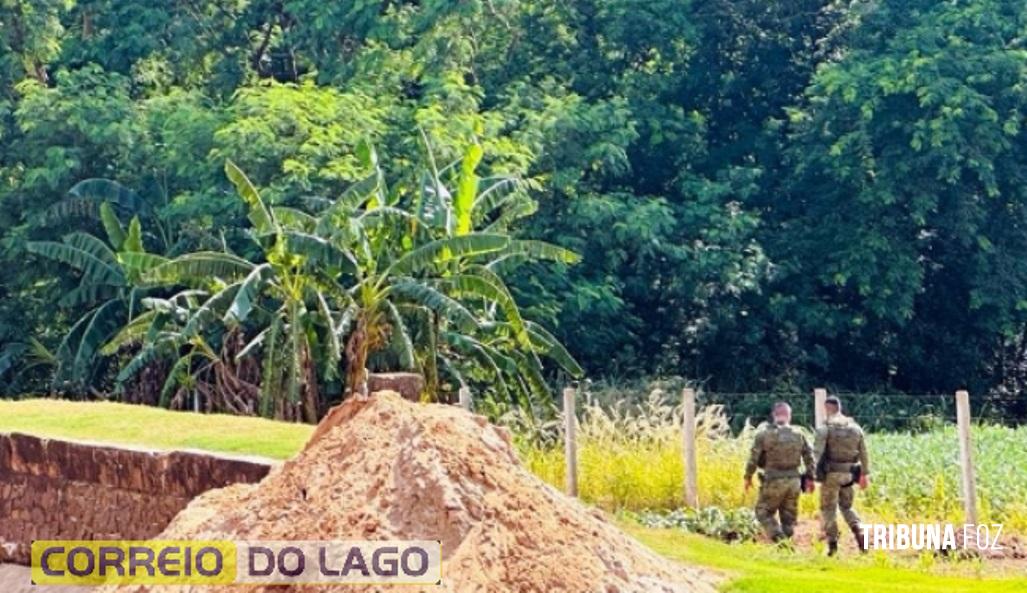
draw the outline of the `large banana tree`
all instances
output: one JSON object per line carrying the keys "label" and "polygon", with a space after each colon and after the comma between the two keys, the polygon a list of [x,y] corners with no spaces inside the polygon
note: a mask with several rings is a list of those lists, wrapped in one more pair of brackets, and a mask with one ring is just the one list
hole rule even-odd
{"label": "large banana tree", "polygon": [[[341,283],[356,269],[349,254],[303,229],[306,215],[297,210],[269,208],[243,173],[229,161],[225,170],[247,207],[252,236],[259,254],[249,259],[227,252],[199,251],[170,259],[150,268],[141,278],[146,285],[184,288],[170,298],[143,300],[146,310],[105,346],[108,353],[136,340],[142,343],[142,349],[122,370],[117,379],[122,384],[157,358],[172,358],[172,366],[161,391],[161,402],[166,405],[191,395],[198,409],[202,397],[206,409],[316,421],[320,405],[317,379],[319,362],[323,377],[330,379],[337,372],[341,356],[335,320],[346,290]],[[262,353],[263,361],[256,365],[257,353]]]}
{"label": "large banana tree", "polygon": [[143,244],[143,233],[139,218],[134,216],[127,228],[122,225],[110,203],[102,202],[97,209],[107,235],[107,241],[89,233],[75,231],[63,237],[61,241],[36,241],[26,244],[29,252],[71,267],[79,274],[79,285],[66,293],[58,303],[62,308],[77,309],[87,308],[87,312],[74,322],[54,354],[48,357],[40,356],[42,345],[37,343],[28,352],[34,352],[36,360],[47,360],[54,368],[52,383],[54,389],[65,392],[93,391],[100,382],[98,377],[106,368],[109,358],[101,353],[101,347],[138,311],[143,293],[138,286],[143,273],[162,259],[146,252]]}
{"label": "large banana tree", "polygon": [[[34,241],[27,244],[28,252],[73,268],[79,282],[78,286],[66,292],[56,305],[63,311],[72,312],[74,321],[54,351],[38,339],[9,343],[0,353],[0,378],[13,378],[39,368],[48,368],[51,389],[68,394],[91,393],[102,396],[110,387],[109,370],[117,361],[113,354],[101,352],[99,348],[140,310],[142,298],[147,292],[139,286],[142,273],[160,259],[146,252],[144,242],[164,254],[177,249],[177,234],[159,214],[159,207],[167,201],[147,198],[113,180],[97,178],[80,181],[69,190],[66,197],[46,210],[39,222],[47,228],[79,229],[56,241]],[[134,401],[149,402],[146,385],[133,385],[136,394],[127,396]],[[148,368],[149,374],[160,374],[159,370]],[[121,221],[130,220],[127,228]]]}
{"label": "large banana tree", "polygon": [[[495,382],[498,392],[513,399],[546,393],[540,356],[549,356],[573,375],[581,372],[571,356],[546,330],[524,319],[498,270],[519,259],[549,259],[570,263],[577,259],[573,253],[544,243],[514,239],[506,231],[506,225],[532,210],[522,187],[515,179],[489,179],[483,192],[474,171],[482,155],[475,147],[460,161],[439,170],[430,158],[424,174],[390,188],[373,150],[365,145],[360,154],[370,174],[331,200],[311,200],[307,208],[271,207],[235,164],[226,163],[226,170],[247,210],[251,234],[260,251],[255,257],[244,258],[229,252],[193,252],[150,267],[143,275],[144,284],[182,289],[174,298],[145,300],[146,310],[107,345],[108,352],[134,340],[143,343],[142,351],[121,371],[123,381],[155,357],[168,356],[176,360],[163,390],[166,399],[197,390],[231,410],[314,421],[324,402],[319,396],[318,383],[341,377],[344,393],[365,393],[368,370],[416,370],[428,376],[428,396],[438,393],[440,368],[459,383],[470,365]],[[243,380],[237,369],[260,358],[258,379]],[[458,187],[453,194],[447,189],[446,179]]]}
{"label": "large banana tree", "polygon": [[[527,405],[531,397],[545,397],[548,392],[540,356],[547,357],[574,377],[583,372],[564,346],[542,327],[524,318],[500,272],[525,261],[548,260],[572,265],[580,258],[570,251],[543,242],[514,239],[509,232],[510,226],[537,209],[527,193],[527,184],[516,177],[499,175],[480,179],[476,172],[483,156],[480,146],[471,145],[462,158],[440,167],[425,136],[425,164],[409,203],[402,192],[390,192],[383,183],[376,183],[365,204],[358,201],[349,215],[362,275],[353,289],[359,319],[347,345],[348,384],[361,387],[369,353],[394,354],[393,361],[424,373],[430,395],[439,392],[442,375],[448,375],[456,384],[465,385],[473,375],[487,381],[479,387]],[[388,348],[383,348],[383,333],[389,336]]]}

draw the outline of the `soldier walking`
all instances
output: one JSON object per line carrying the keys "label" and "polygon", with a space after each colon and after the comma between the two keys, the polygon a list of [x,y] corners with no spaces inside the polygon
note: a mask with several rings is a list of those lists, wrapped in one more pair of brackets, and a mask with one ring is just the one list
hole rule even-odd
{"label": "soldier walking", "polygon": [[798,513],[798,502],[805,483],[807,492],[813,492],[814,457],[812,449],[806,437],[790,424],[792,412],[788,403],[776,402],[772,409],[773,423],[763,428],[756,434],[745,471],[744,486],[746,491],[751,489],[753,476],[757,469],[762,469],[761,483],[755,512],[767,535],[775,543],[792,537]]}
{"label": "soldier walking", "polygon": [[817,429],[814,448],[818,481],[822,482],[820,493],[820,503],[822,524],[828,545],[828,555],[832,556],[837,553],[839,532],[836,515],[839,508],[857,542],[857,546],[862,552],[866,551],[860,526],[860,519],[853,509],[854,492],[853,485],[858,483],[861,489],[866,489],[869,483],[869,460],[863,430],[852,418],[843,415],[841,401],[832,395],[825,400],[826,419],[824,426]]}

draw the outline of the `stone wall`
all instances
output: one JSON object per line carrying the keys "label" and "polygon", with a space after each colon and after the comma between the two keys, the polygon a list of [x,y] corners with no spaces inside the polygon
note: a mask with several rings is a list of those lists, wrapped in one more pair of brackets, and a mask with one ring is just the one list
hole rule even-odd
{"label": "stone wall", "polygon": [[159,534],[175,515],[195,496],[207,490],[239,482],[251,483],[263,479],[272,463],[265,459],[220,456],[201,452],[183,451],[162,452],[42,438],[18,433],[0,434],[0,562],[28,563],[30,542],[35,539],[147,539]]}

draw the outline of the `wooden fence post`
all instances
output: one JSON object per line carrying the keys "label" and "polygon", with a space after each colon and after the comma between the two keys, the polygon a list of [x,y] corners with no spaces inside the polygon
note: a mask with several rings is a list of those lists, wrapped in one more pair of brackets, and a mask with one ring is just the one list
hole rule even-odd
{"label": "wooden fence post", "polygon": [[960,457],[964,511],[966,523],[976,525],[978,520],[975,487],[975,473],[973,463],[972,454],[970,405],[968,392],[960,389],[956,394],[956,404]]}
{"label": "wooden fence post", "polygon": [[459,405],[466,410],[470,411],[471,407],[471,392],[469,388],[465,384],[459,388],[458,392],[459,396]]}
{"label": "wooden fence post", "polygon": [[566,386],[563,390],[563,398],[565,422],[565,454],[566,466],[565,485],[566,493],[570,496],[577,497],[578,493],[577,457],[576,440],[576,417],[575,406],[576,388]]}
{"label": "wooden fence post", "polygon": [[683,427],[682,434],[683,442],[684,492],[685,504],[692,508],[698,508],[697,460],[696,449],[696,397],[695,390],[691,388],[684,388],[682,392],[683,404]]}
{"label": "wooden fence post", "polygon": [[825,407],[825,403],[827,396],[827,390],[823,388],[816,388],[814,391],[814,412],[815,428],[819,429],[824,425],[826,412]]}

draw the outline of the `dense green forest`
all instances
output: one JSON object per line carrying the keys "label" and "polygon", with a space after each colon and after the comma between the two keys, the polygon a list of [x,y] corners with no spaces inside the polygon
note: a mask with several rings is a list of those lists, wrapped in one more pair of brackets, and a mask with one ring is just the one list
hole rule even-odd
{"label": "dense green forest", "polygon": [[331,400],[364,369],[418,368],[445,391],[465,381],[494,396],[543,392],[542,382],[582,373],[595,379],[682,375],[716,390],[804,389],[816,383],[853,390],[1019,392],[1027,372],[1027,4],[1012,0],[793,0],[169,0],[0,0],[0,389],[8,393],[120,394],[130,401],[166,400],[198,388],[230,410],[280,389],[297,405],[278,416],[312,414],[309,398]]}

